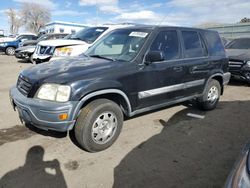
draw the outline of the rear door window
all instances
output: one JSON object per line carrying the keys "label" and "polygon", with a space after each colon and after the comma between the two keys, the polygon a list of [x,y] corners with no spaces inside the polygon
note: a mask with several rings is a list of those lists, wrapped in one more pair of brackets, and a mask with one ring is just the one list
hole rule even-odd
{"label": "rear door window", "polygon": [[192,58],[203,57],[207,56],[207,52],[206,47],[204,42],[201,38],[198,32],[194,31],[182,31],[182,35],[184,44],[184,57],[187,58]]}
{"label": "rear door window", "polygon": [[150,48],[151,51],[159,51],[163,52],[165,61],[166,60],[171,60],[178,59],[180,56],[180,49],[179,42],[178,38],[177,31],[173,30],[171,31],[161,31],[157,36],[152,44]]}
{"label": "rear door window", "polygon": [[204,34],[204,36],[208,45],[210,55],[214,56],[218,56],[225,55],[225,53],[224,46],[220,37],[218,33],[213,31],[205,31]]}

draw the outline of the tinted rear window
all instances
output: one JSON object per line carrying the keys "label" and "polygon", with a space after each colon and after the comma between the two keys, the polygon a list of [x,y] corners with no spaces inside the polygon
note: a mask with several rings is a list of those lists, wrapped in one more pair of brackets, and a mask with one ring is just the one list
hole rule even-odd
{"label": "tinted rear window", "polygon": [[204,36],[207,42],[210,54],[210,55],[214,56],[218,56],[225,55],[225,53],[224,46],[220,37],[218,33],[217,32],[205,31],[204,34]]}
{"label": "tinted rear window", "polygon": [[206,48],[204,43],[201,39],[198,32],[194,31],[182,31],[182,35],[184,43],[185,53],[185,57],[188,58],[203,57],[207,55],[207,53]]}

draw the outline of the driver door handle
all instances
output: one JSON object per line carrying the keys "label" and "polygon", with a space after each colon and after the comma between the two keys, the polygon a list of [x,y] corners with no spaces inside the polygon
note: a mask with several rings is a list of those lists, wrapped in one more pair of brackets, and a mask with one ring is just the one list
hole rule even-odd
{"label": "driver door handle", "polygon": [[183,71],[183,67],[181,66],[177,66],[172,69],[176,72],[180,72]]}

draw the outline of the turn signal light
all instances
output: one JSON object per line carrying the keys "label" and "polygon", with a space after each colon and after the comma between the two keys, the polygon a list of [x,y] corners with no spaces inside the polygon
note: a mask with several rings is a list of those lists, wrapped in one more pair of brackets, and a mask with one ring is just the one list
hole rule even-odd
{"label": "turn signal light", "polygon": [[66,113],[62,113],[64,114],[60,114],[59,117],[60,120],[66,120],[68,118],[68,114]]}

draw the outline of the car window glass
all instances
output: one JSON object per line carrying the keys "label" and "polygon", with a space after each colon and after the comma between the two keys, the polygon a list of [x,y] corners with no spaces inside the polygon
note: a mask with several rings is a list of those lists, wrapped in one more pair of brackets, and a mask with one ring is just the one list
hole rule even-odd
{"label": "car window glass", "polygon": [[150,51],[159,51],[163,52],[164,58],[166,60],[171,60],[178,59],[180,56],[179,49],[179,45],[178,36],[176,31],[161,31],[157,36],[152,44],[150,48]]}
{"label": "car window glass", "polygon": [[220,55],[224,55],[225,53],[224,46],[220,37],[218,33],[216,32],[206,31],[205,33],[204,31],[204,36],[208,45],[209,50],[210,54],[211,55],[216,56]]}
{"label": "car window glass", "polygon": [[250,39],[235,39],[226,46],[227,49],[250,49]]}
{"label": "car window glass", "polygon": [[198,32],[194,31],[182,31],[182,35],[183,39],[185,52],[184,54],[185,58],[192,58],[199,57],[203,57],[207,55],[206,52],[205,45],[203,41],[201,40],[200,39]]}
{"label": "car window glass", "polygon": [[108,29],[108,27],[92,27],[94,28],[90,28],[84,29],[80,31],[75,34],[74,34],[68,39],[75,39],[84,41],[90,44],[94,42],[100,35]]}
{"label": "car window glass", "polygon": [[90,56],[97,55],[112,58],[117,60],[128,61],[132,60],[138,53],[145,41],[149,33],[145,30],[124,29],[126,30],[118,30],[113,32],[100,40],[85,53],[86,54]]}

